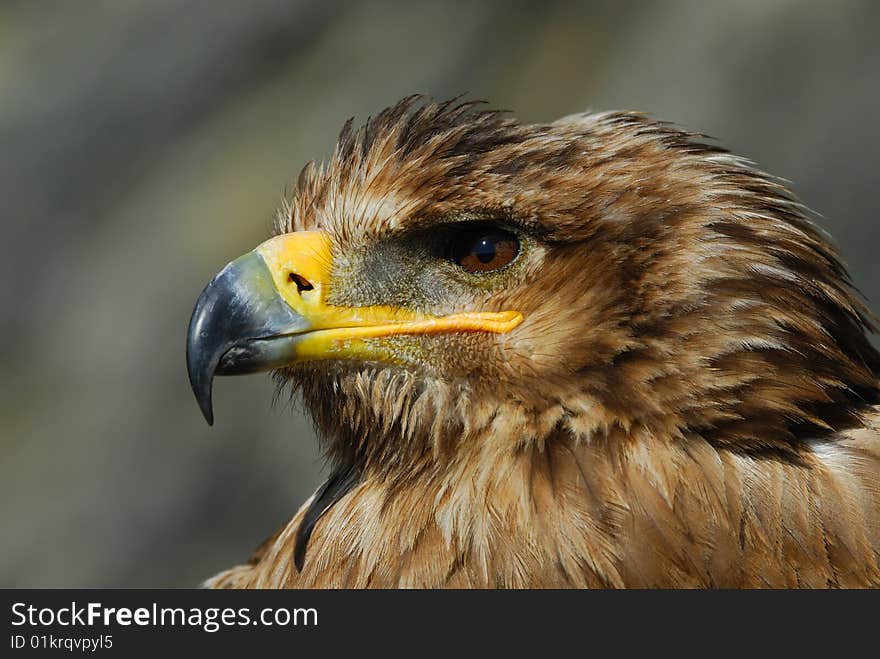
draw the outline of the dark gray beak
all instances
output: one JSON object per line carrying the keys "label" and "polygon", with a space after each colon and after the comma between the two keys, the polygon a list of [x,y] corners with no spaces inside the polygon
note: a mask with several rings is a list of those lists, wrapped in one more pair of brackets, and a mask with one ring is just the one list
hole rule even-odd
{"label": "dark gray beak", "polygon": [[294,335],[309,330],[309,322],[292,309],[278,293],[266,264],[258,252],[251,252],[230,263],[216,275],[203,291],[198,299],[190,321],[187,339],[187,364],[190,383],[201,410],[209,425],[213,425],[212,384],[215,374],[234,375],[268,370],[284,366],[291,352],[288,343],[295,341]]}

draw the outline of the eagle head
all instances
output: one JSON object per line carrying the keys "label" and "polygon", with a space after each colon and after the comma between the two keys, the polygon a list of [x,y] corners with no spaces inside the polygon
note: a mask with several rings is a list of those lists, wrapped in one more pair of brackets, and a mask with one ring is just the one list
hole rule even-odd
{"label": "eagle head", "polygon": [[796,460],[805,443],[858,424],[867,407],[877,402],[880,359],[865,336],[871,322],[831,244],[809,221],[805,210],[780,182],[698,136],[632,112],[573,115],[552,123],[527,125],[475,103],[432,103],[413,96],[385,110],[356,130],[349,120],[328,163],[306,165],[278,218],[275,236],[222,270],[203,292],[193,315],[187,344],[190,382],[210,423],[212,376],[274,369],[278,382],[303,396],[333,463],[350,479],[377,478],[401,487],[424,474],[458,469],[479,450],[493,455],[538,450],[560,437],[620,447],[642,440],[686,445],[697,436],[719,450]]}

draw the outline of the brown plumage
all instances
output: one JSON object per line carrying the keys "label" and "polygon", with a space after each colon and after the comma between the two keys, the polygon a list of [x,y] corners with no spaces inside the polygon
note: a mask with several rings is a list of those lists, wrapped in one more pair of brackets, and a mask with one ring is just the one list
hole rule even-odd
{"label": "brown plumage", "polygon": [[[322,438],[332,470],[331,481],[245,564],[218,575],[207,583],[220,587],[821,587],[880,586],[880,417],[877,412],[880,357],[865,336],[872,324],[834,249],[782,183],[697,136],[632,112],[576,115],[545,125],[525,125],[474,104],[432,104],[410,97],[355,130],[347,123],[329,164],[305,167],[276,232],[322,229],[331,238],[333,261],[329,296],[337,306],[393,305],[437,314],[515,309],[524,319],[513,331],[404,335],[382,339],[388,359],[308,361],[279,370],[277,378],[301,396]],[[521,250],[513,264],[478,280],[461,274],[432,247],[436,237],[464,222],[498,222],[520,236]]]}

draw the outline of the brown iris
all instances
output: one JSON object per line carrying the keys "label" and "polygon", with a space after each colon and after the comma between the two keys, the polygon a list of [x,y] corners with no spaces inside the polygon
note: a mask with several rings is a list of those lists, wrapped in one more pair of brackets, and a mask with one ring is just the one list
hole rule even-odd
{"label": "brown iris", "polygon": [[451,253],[452,260],[468,273],[488,273],[502,268],[512,262],[518,254],[520,246],[517,237],[513,234],[500,228],[488,227],[464,231],[453,239]]}

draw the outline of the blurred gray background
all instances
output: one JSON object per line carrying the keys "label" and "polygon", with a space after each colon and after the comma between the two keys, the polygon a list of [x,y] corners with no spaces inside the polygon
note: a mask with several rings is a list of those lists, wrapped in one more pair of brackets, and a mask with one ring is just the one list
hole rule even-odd
{"label": "blurred gray background", "polygon": [[288,404],[272,405],[273,387],[267,376],[218,380],[215,387],[216,427],[207,428],[189,391],[184,360],[184,337],[192,305],[204,284],[220,266],[268,237],[274,210],[305,161],[327,156],[346,117],[366,117],[412,91],[443,98],[467,92],[534,122],[586,109],[639,109],[711,135],[789,181],[839,243],[856,283],[880,311],[880,231],[877,219],[880,156],[880,3],[747,0],[734,2],[327,2],[323,0],[148,0],[60,2],[0,2],[0,379],[0,586],[190,586],[239,561],[288,518],[320,482],[322,466],[308,422]]}

